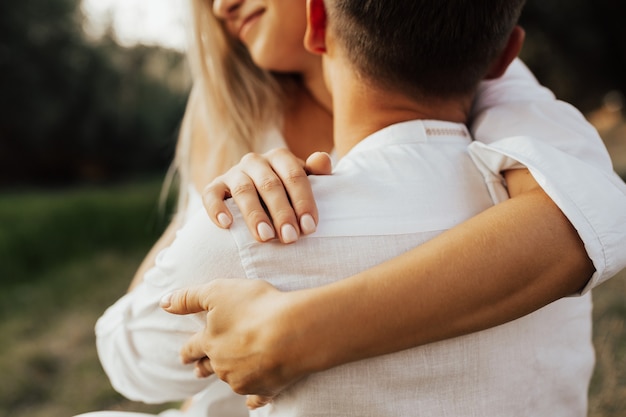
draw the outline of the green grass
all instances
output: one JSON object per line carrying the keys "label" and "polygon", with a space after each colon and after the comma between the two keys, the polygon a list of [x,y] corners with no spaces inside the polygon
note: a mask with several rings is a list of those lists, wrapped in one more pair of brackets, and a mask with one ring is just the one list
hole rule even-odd
{"label": "green grass", "polygon": [[596,367],[590,391],[590,410],[589,417],[616,417],[626,415],[626,269],[617,276],[594,290],[594,345],[596,349]]}
{"label": "green grass", "polygon": [[0,196],[0,284],[16,284],[41,280],[41,273],[55,266],[64,264],[68,260],[89,256],[105,248],[125,250],[148,245],[158,236],[159,228],[165,221],[165,214],[159,211],[157,203],[159,188],[159,182],[150,182],[140,184],[99,189],[76,189],[42,193],[14,193]]}
{"label": "green grass", "polygon": [[[0,417],[68,417],[77,413],[102,409],[153,412],[161,410],[167,406],[149,406],[128,401],[113,391],[97,360],[93,330],[94,322],[104,310],[124,293],[136,268],[166,223],[167,215],[158,212],[159,181],[99,189],[85,189],[50,192],[15,193],[0,196],[0,335]],[[597,351],[597,364],[590,392],[590,417],[624,417],[626,408],[626,270],[594,291],[594,341]]]}
{"label": "green grass", "polygon": [[127,401],[111,388],[97,359],[93,329],[95,321],[104,310],[124,293],[136,268],[166,224],[167,215],[158,208],[159,181],[101,189],[85,189],[54,192],[4,195],[0,198],[0,332],[4,341],[0,344],[0,416],[22,417],[67,417],[80,412],[109,409],[156,412],[165,406],[148,406]]}

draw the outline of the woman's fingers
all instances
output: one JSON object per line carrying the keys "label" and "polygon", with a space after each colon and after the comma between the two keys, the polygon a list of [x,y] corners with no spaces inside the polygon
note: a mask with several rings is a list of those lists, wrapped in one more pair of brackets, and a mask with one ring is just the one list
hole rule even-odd
{"label": "woman's fingers", "polygon": [[[186,364],[199,362],[196,367],[197,376],[206,376],[211,372],[229,384],[235,393],[243,394],[254,394],[262,396],[252,401],[258,406],[279,394],[285,388],[304,375],[300,367],[304,363],[300,356],[311,357],[307,354],[298,355],[300,338],[293,338],[294,332],[301,320],[294,320],[289,316],[302,301],[295,292],[281,292],[266,281],[245,279],[217,279],[203,285],[175,291],[163,298],[161,305],[166,311],[176,314],[188,314],[206,310],[206,324],[203,329],[191,336],[180,349],[181,361]],[[284,366],[284,360],[291,355],[297,357],[297,363]]]}
{"label": "woman's fingers", "polygon": [[284,195],[288,198],[289,206],[285,207],[282,199],[271,200],[263,198],[272,217],[275,227],[282,229],[288,224],[298,229],[301,234],[309,234],[315,231],[318,221],[318,213],[310,183],[305,168],[305,163],[285,149],[278,149],[267,153],[266,158],[272,169],[279,178]]}
{"label": "woman's fingers", "polygon": [[222,181],[221,177],[216,179],[204,188],[203,193],[203,203],[207,213],[217,226],[224,228],[229,228],[232,223],[232,215],[226,205],[225,200],[230,197],[230,192],[228,186]]}
{"label": "woman's fingers", "polygon": [[305,163],[285,149],[277,149],[262,155],[251,153],[245,155],[239,163],[206,187],[203,194],[203,201],[206,210],[213,222],[220,227],[227,228],[232,224],[233,218],[224,200],[230,196],[238,207],[251,234],[259,241],[264,242],[277,237],[284,243],[291,243],[297,240],[300,234],[308,234],[315,231],[318,223],[318,213],[307,173],[318,174],[329,174],[331,170],[330,157],[324,153],[314,153]]}
{"label": "woman's fingers", "polygon": [[255,395],[248,395],[246,401],[246,405],[249,409],[253,410],[261,407],[271,402],[273,398],[274,397]]}
{"label": "woman's fingers", "polygon": [[213,374],[214,372],[211,366],[210,359],[206,357],[204,357],[196,362],[195,369],[195,373],[197,377],[201,378],[205,378]]}
{"label": "woman's fingers", "polygon": [[[287,161],[279,153],[273,152],[264,155],[248,154],[242,159],[241,164],[245,169],[246,174],[252,181],[264,207],[272,220],[271,226],[283,243],[293,243],[298,239],[300,232],[296,215],[285,184],[280,172],[286,169],[299,169],[305,177],[303,162],[298,160],[289,153],[285,151],[292,159]],[[237,199],[233,196],[248,225],[255,224],[251,213],[244,208]]]}
{"label": "woman's fingers", "polygon": [[232,222],[232,216],[224,200],[231,196],[241,212],[250,232],[258,241],[265,242],[276,237],[271,220],[259,196],[255,183],[248,175],[241,163],[213,181],[203,191],[203,203],[209,216],[215,224],[221,227],[229,227]]}
{"label": "woman's fingers", "polygon": [[[189,339],[183,346],[180,352],[180,356],[182,363],[186,364],[190,364],[196,362],[201,361],[206,358],[208,358],[204,347],[204,343],[206,336],[203,331],[193,334]],[[213,372],[212,367],[210,372]]]}
{"label": "woman's fingers", "polygon": [[329,154],[325,152],[315,152],[308,157],[305,163],[305,169],[308,174],[315,175],[330,175],[332,172],[332,160]]}

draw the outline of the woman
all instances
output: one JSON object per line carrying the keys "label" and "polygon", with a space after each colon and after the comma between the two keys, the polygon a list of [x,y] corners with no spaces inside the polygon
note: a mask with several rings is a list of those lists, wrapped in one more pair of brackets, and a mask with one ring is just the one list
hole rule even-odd
{"label": "woman", "polygon": [[[223,20],[228,32],[237,36],[248,49],[253,61],[261,67],[277,71],[290,71],[298,73],[298,77],[272,76],[251,67],[244,77],[233,60],[246,64],[246,57],[239,45],[221,32],[207,30],[199,43],[198,56],[206,58],[195,63],[201,75],[195,85],[186,119],[184,133],[192,131],[194,135],[182,135],[177,158],[184,184],[191,182],[197,189],[208,179],[204,171],[206,152],[199,120],[193,116],[204,107],[211,120],[230,120],[221,113],[236,112],[247,109],[255,124],[239,124],[235,115],[233,125],[226,123],[223,130],[241,138],[251,134],[257,138],[250,147],[255,151],[263,150],[263,144],[281,142],[270,132],[278,119],[280,100],[270,100],[271,105],[263,105],[263,115],[256,112],[258,102],[245,94],[255,91],[250,97],[275,97],[278,91],[287,98],[283,102],[283,134],[285,142],[297,156],[305,157],[313,150],[330,150],[330,117],[324,105],[329,100],[322,86],[319,63],[299,53],[300,41],[291,43],[286,40],[302,39],[304,27],[298,17],[304,14],[303,4],[291,1],[270,0],[257,2],[239,0],[217,1],[213,4],[216,14]],[[593,272],[593,267],[571,226],[543,193],[525,191],[523,177],[519,182],[512,176],[509,182],[511,201],[521,200],[522,207],[533,206],[535,211],[524,214],[510,204],[504,209],[517,216],[515,224],[533,229],[532,241],[513,242],[505,227],[494,233],[488,229],[485,215],[461,230],[459,239],[440,242],[442,248],[471,248],[475,243],[475,230],[490,236],[489,242],[501,250],[496,259],[507,262],[494,262],[492,252],[485,262],[487,267],[497,267],[490,272],[498,279],[487,279],[478,294],[462,294],[467,301],[458,306],[446,303],[446,294],[419,294],[433,301],[438,295],[452,313],[437,323],[437,329],[426,330],[420,337],[406,336],[405,322],[390,330],[387,326],[385,338],[392,334],[397,337],[393,347],[381,340],[372,344],[366,328],[355,344],[364,343],[369,348],[355,353],[354,347],[344,345],[343,353],[328,360],[327,366],[362,357],[375,355],[457,335],[498,324],[540,307],[553,299],[581,290]],[[462,272],[466,275],[484,275],[480,257],[440,258],[437,271]],[[236,82],[226,89],[235,91],[231,97],[215,96],[222,78],[206,78],[206,74],[212,71],[222,76],[228,74],[227,80],[247,81],[240,97],[247,97],[240,106],[229,103],[217,105],[213,102],[235,100],[242,88]],[[592,150],[586,155],[592,163],[607,164],[606,153],[592,133],[591,144],[582,139],[583,148]],[[406,256],[396,262],[401,268],[400,275],[412,276],[419,275],[421,260]],[[203,2],[195,2],[196,29],[210,23],[211,16]],[[213,148],[230,155],[228,140],[218,140],[220,126],[207,126],[209,137],[218,145]],[[279,224],[279,234],[284,241],[290,241],[297,232],[296,225]],[[572,255],[566,266],[552,259],[555,255],[553,244]],[[327,126],[329,130],[309,136],[293,134],[308,131],[305,126]],[[271,237],[273,232],[267,222],[255,229],[263,240]],[[503,289],[497,286],[512,275],[523,284]],[[501,299],[503,291],[509,301],[484,310],[490,300]],[[188,207],[197,204],[197,194],[192,189],[190,196],[182,198]],[[223,52],[209,55],[204,49],[212,41]],[[552,106],[551,95],[541,90],[541,105]],[[524,271],[529,252],[535,257],[534,268]],[[521,81],[538,88],[521,69]],[[601,266],[599,277],[605,279],[611,270]],[[581,117],[569,109],[557,106],[570,117]],[[221,59],[226,69],[221,73],[215,61]],[[275,394],[278,387],[272,387],[260,393]],[[507,215],[499,212],[498,220],[506,224]],[[400,322],[413,320],[412,314],[406,314]],[[546,234],[542,227],[551,223],[551,231]],[[487,87],[485,94],[490,95],[489,88],[499,88],[497,83]],[[223,53],[230,45],[237,53]],[[162,247],[168,242],[165,237],[156,246]],[[369,274],[389,273],[380,269]],[[480,134],[482,125],[473,127]],[[524,256],[518,256],[520,244]],[[501,136],[510,135],[506,128]],[[387,304],[385,308],[394,308],[393,304]],[[518,237],[515,229],[511,237]],[[533,251],[533,243],[540,249]],[[529,105],[522,100],[519,105]],[[281,53],[276,54],[277,44]],[[210,79],[216,84],[211,88]],[[505,268],[506,263],[515,267]],[[460,316],[470,317],[461,321]],[[393,274],[398,275],[397,266]],[[346,282],[359,282],[353,279]]]}

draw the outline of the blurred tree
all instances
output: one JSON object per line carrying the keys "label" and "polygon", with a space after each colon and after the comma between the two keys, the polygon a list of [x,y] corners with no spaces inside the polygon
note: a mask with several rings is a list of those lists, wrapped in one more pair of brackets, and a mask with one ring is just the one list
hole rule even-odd
{"label": "blurred tree", "polygon": [[589,111],[599,106],[605,93],[616,90],[626,94],[626,27],[623,23],[626,18],[626,2],[622,0],[528,0],[520,22],[527,32],[526,44],[522,52],[522,57],[541,82],[553,89],[559,98],[571,102],[584,111]]}
{"label": "blurred tree", "polygon": [[[167,78],[186,76],[184,58],[178,53],[153,47],[140,46],[125,48],[118,45],[112,32],[98,40],[88,40],[83,31],[79,0],[2,0],[0,4],[0,185],[65,183],[73,181],[105,181],[157,170],[161,173],[172,157],[176,130],[184,109],[186,90]],[[626,0],[528,0],[521,22],[527,30],[527,40],[522,56],[541,81],[555,91],[556,95],[586,111],[597,108],[607,92],[614,90],[626,93],[626,27],[622,22],[626,19]],[[165,69],[156,75],[156,67]]]}
{"label": "blurred tree", "polygon": [[130,49],[119,47],[110,34],[97,41],[89,40],[83,34],[79,0],[7,0],[0,3],[0,185],[64,183],[78,181],[105,181],[147,171],[162,170],[171,159],[176,128],[181,118],[186,96],[184,89],[174,90],[164,80],[155,78],[149,68],[156,60],[165,63],[164,68],[179,77],[185,73],[184,60],[180,53],[153,47],[138,46]]}

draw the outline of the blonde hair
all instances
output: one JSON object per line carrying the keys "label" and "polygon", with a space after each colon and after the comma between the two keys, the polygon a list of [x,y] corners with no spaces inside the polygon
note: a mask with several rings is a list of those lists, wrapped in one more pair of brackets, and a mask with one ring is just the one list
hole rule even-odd
{"label": "blonde hair", "polygon": [[[239,161],[243,155],[255,149],[255,145],[269,130],[281,125],[284,106],[284,96],[279,76],[259,68],[252,61],[245,47],[226,33],[224,26],[213,14],[211,0],[191,0],[192,33],[190,37],[188,56],[193,80],[193,84],[178,139],[175,158],[167,177],[165,187],[169,187],[173,180],[174,174],[178,174],[179,191],[178,206],[179,210],[185,207],[187,196],[187,186],[190,182],[190,156],[192,140],[206,140],[209,151],[204,159],[205,163],[204,169],[210,179],[219,175]],[[206,137],[197,138],[203,131]]]}

